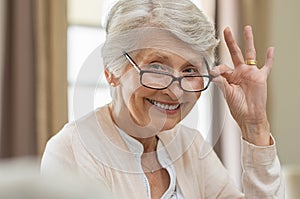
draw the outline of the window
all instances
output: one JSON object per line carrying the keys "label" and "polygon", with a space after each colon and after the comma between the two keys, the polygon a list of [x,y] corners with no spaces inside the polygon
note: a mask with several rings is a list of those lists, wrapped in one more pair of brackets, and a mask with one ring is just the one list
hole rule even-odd
{"label": "window", "polygon": [[85,1],[79,0],[69,0],[68,3],[68,44],[68,99],[69,121],[79,118],[95,108],[108,103],[111,99],[108,85],[104,79],[100,56],[100,46],[105,40],[105,32],[101,25],[104,21],[105,11],[111,6],[114,1],[110,0],[89,0]]}
{"label": "window", "polygon": [[[80,117],[98,107],[108,103],[111,99],[110,97],[108,84],[104,81],[103,68],[100,62],[102,60],[94,59],[96,54],[100,56],[100,50],[99,46],[105,41],[105,33],[103,29],[95,27],[81,26],[73,25],[75,26],[69,26],[68,31],[68,94],[69,116],[69,120],[73,120]],[[95,72],[99,72],[98,77],[95,77]]]}

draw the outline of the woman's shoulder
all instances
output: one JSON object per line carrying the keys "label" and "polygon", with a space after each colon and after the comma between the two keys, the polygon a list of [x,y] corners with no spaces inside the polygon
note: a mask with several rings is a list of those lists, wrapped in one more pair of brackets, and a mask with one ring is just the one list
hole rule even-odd
{"label": "woman's shoulder", "polygon": [[72,142],[72,138],[75,126],[73,122],[71,122],[66,124],[65,124],[63,128],[57,133],[48,140],[46,147],[46,151],[57,151],[55,150],[62,151],[68,151],[68,149],[70,146]]}
{"label": "woman's shoulder", "polygon": [[181,139],[186,140],[193,140],[199,142],[203,142],[204,140],[204,138],[201,132],[197,129],[189,127],[183,124],[179,124],[173,129],[176,131],[176,135],[181,137]]}
{"label": "woman's shoulder", "polygon": [[73,139],[78,136],[78,131],[82,131],[84,128],[85,133],[87,133],[87,131],[92,132],[93,132],[93,128],[98,128],[98,118],[96,115],[102,112],[105,107],[101,107],[88,113],[81,117],[65,124],[55,135],[50,138],[47,144],[48,145],[57,145],[62,144],[66,146],[71,144]]}
{"label": "woman's shoulder", "polygon": [[177,133],[180,137],[180,139],[184,141],[185,145],[189,145],[189,150],[191,153],[195,153],[198,154],[199,158],[203,158],[212,152],[213,148],[211,144],[208,139],[209,139],[209,135],[205,136],[197,129],[188,127],[188,126],[180,124],[180,125],[177,126]]}
{"label": "woman's shoulder", "polygon": [[192,157],[199,156],[199,157],[203,155],[203,152],[207,153],[207,146],[210,146],[209,145],[199,131],[199,130],[180,124],[179,124],[175,127],[167,131],[163,132],[158,135],[167,150],[171,155],[173,159],[176,159],[180,157],[184,154]]}

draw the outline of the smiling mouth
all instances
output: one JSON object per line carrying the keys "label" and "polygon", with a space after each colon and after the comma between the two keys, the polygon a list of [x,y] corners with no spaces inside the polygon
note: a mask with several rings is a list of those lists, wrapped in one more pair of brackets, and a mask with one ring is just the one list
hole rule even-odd
{"label": "smiling mouth", "polygon": [[151,99],[147,99],[150,103],[158,107],[159,108],[166,110],[171,111],[178,109],[180,106],[180,104],[174,104],[172,105],[168,104],[164,104]]}

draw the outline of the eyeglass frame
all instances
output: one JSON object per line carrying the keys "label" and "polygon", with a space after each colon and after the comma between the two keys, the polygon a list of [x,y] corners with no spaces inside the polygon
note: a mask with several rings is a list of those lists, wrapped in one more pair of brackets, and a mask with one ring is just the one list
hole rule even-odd
{"label": "eyeglass frame", "polygon": [[[178,81],[181,89],[186,92],[200,92],[204,91],[209,87],[210,83],[213,78],[214,77],[209,74],[209,70],[210,71],[207,60],[204,57],[204,61],[208,71],[208,75],[190,75],[175,77],[174,75],[167,73],[157,71],[157,72],[146,70],[142,70],[134,61],[129,55],[127,52],[123,52],[123,54],[125,57],[129,62],[136,70],[139,73],[140,77],[140,84],[148,88],[158,90],[163,90],[168,88],[173,82]],[[151,73],[164,75],[172,77],[172,81],[168,84],[168,86],[161,88],[154,88],[146,85],[142,83],[142,77],[144,73]],[[206,86],[203,89],[194,91],[187,90],[183,88],[181,82],[183,78],[187,78],[185,77],[203,77],[208,78],[208,82]]]}

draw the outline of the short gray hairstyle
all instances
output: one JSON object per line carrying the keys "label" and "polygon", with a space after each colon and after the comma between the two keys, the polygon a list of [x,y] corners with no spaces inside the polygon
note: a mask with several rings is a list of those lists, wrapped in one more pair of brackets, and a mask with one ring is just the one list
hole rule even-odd
{"label": "short gray hairstyle", "polygon": [[[122,57],[123,51],[133,51],[139,48],[137,43],[143,43],[136,38],[139,33],[142,36],[144,28],[154,28],[171,32],[172,34],[195,50],[202,53],[202,56],[205,56],[210,65],[214,61],[215,53],[215,49],[219,42],[219,41],[215,36],[215,29],[212,23],[210,23],[206,16],[189,0],[119,0],[110,10],[106,24],[106,40],[102,49],[102,55],[104,64],[107,69],[117,77],[121,76],[126,62]],[[127,36],[131,34],[131,38]]]}

